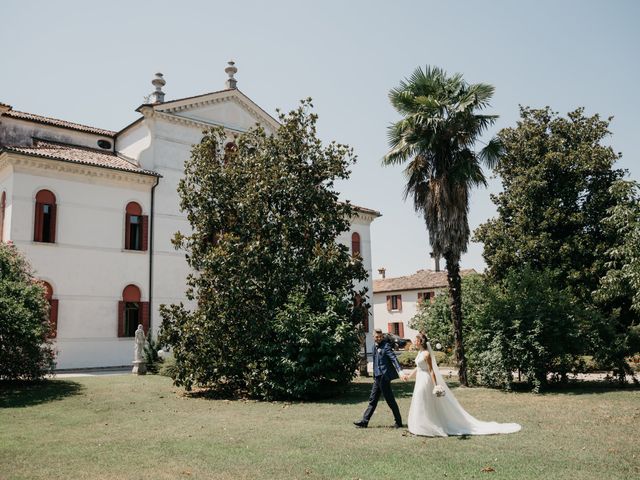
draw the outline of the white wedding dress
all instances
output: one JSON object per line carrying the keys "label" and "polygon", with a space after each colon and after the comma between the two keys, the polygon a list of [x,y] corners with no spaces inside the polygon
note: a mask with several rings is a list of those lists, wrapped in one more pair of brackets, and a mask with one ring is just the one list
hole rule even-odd
{"label": "white wedding dress", "polygon": [[433,392],[434,386],[425,357],[424,350],[418,354],[415,361],[417,368],[415,385],[408,417],[408,429],[413,434],[423,436],[478,435],[503,434],[517,432],[522,428],[518,423],[508,423],[486,422],[478,420],[464,410],[458,402],[442,378],[430,345],[428,346],[437,383],[445,389],[445,396],[437,397]]}

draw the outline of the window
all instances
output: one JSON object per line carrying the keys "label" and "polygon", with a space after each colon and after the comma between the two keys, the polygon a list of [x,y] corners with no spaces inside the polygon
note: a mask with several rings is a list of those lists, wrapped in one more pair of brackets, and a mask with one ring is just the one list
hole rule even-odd
{"label": "window", "polygon": [[123,290],[122,299],[118,305],[118,337],[134,337],[138,325],[142,324],[145,332],[148,333],[149,323],[149,306],[148,302],[142,302],[139,288],[134,285],[129,285]]}
{"label": "window", "polygon": [[56,229],[56,224],[57,208],[55,195],[51,192],[47,190],[40,190],[36,195],[34,229],[34,241],[46,243],[55,243]]}
{"label": "window", "polygon": [[146,215],[142,215],[142,209],[138,203],[134,202],[130,202],[126,207],[125,224],[125,250],[147,251],[147,244],[148,218]]}
{"label": "window", "polygon": [[357,232],[353,232],[351,240],[352,250],[352,256],[361,255],[361,251],[360,236]]}
{"label": "window", "polygon": [[388,333],[399,336],[400,337],[404,337],[404,326],[403,322],[391,322],[393,323],[388,323]]}
{"label": "window", "polygon": [[391,312],[396,311],[402,311],[402,302],[401,295],[388,295],[387,298],[387,310]]}
{"label": "window", "polygon": [[139,302],[125,302],[125,315],[124,336],[131,337],[135,336],[135,332],[140,321],[140,306]]}
{"label": "window", "polygon": [[4,237],[3,236],[4,224],[6,205],[6,192],[3,191],[1,196],[0,197],[0,242],[3,242]]}
{"label": "window", "polygon": [[428,302],[433,303],[435,296],[435,292],[418,292],[417,296],[418,300],[418,304],[420,304]]}
{"label": "window", "polygon": [[51,285],[47,282],[42,282],[45,288],[45,297],[50,306],[49,317],[50,327],[49,338],[56,338],[57,334],[58,312],[58,299],[53,299],[53,289]]}

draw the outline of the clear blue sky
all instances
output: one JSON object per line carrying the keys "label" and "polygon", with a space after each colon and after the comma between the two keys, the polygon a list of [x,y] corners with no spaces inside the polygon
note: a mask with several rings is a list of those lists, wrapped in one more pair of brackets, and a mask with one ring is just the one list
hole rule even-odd
{"label": "clear blue sky", "polygon": [[[402,199],[403,179],[400,168],[382,168],[380,162],[386,151],[386,127],[398,118],[387,100],[387,92],[420,65],[432,64],[463,75],[468,82],[487,82],[497,87],[491,110],[501,117],[494,131],[517,122],[519,105],[550,106],[561,114],[583,105],[587,112],[613,117],[611,144],[625,155],[619,166],[629,169],[631,178],[640,179],[640,135],[638,80],[640,76],[640,2],[632,0],[598,1],[575,0],[487,1],[219,1],[0,1],[0,43],[1,47],[0,100],[16,109],[117,130],[138,117],[134,110],[153,89],[149,82],[157,70],[165,73],[167,100],[222,89],[227,59],[236,60],[238,87],[269,112],[293,108],[301,98],[312,96],[320,118],[319,132],[324,141],[334,139],[352,145],[360,158],[349,181],[338,186],[344,198],[384,213],[372,226],[374,270],[385,265],[390,276],[404,275],[429,266],[427,236],[423,222]],[[489,188],[474,192],[469,221],[474,228],[496,213],[488,194],[499,190],[499,182],[493,179]],[[481,245],[471,244],[462,267],[484,269]]]}

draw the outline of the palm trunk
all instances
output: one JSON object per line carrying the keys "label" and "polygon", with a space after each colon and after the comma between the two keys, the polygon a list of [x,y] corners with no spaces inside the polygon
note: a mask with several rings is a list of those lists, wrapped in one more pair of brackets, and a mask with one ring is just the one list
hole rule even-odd
{"label": "palm trunk", "polygon": [[462,307],[461,284],[459,262],[449,254],[445,254],[449,292],[449,302],[452,320],[454,328],[455,356],[459,373],[458,373],[460,384],[464,386],[468,386],[466,363],[463,342],[463,327],[461,305]]}

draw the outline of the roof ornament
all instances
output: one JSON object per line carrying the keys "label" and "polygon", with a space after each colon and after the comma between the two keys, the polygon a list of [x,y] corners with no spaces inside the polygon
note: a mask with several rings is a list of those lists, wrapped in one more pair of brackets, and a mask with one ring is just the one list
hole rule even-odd
{"label": "roof ornament", "polygon": [[150,94],[148,103],[155,104],[163,103],[165,94],[162,90],[162,88],[166,83],[163,77],[163,73],[156,73],[154,79],[150,82],[155,86],[155,91]]}
{"label": "roof ornament", "polygon": [[227,73],[229,77],[226,82],[226,89],[237,89],[237,81],[234,77],[234,75],[239,70],[235,66],[235,62],[232,60],[230,60],[227,67],[225,69],[225,73]]}

